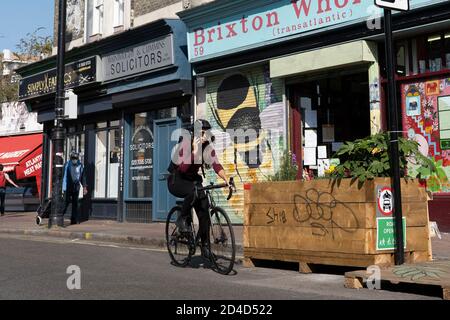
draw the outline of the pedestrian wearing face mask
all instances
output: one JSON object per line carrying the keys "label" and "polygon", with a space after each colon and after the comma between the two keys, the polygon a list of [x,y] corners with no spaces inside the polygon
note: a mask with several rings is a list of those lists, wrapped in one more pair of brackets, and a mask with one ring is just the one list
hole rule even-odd
{"label": "pedestrian wearing face mask", "polygon": [[64,169],[63,186],[63,190],[65,201],[65,205],[64,209],[63,214],[65,214],[69,205],[72,204],[71,225],[79,223],[78,210],[78,200],[79,196],[80,188],[83,187],[83,195],[87,195],[87,190],[85,177],[84,172],[84,168],[79,158],[79,154],[73,151],[70,156],[70,160],[65,163]]}

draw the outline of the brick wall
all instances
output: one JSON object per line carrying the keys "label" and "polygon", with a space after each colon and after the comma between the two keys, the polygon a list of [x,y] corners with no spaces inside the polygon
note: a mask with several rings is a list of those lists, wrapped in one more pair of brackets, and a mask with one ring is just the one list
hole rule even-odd
{"label": "brick wall", "polygon": [[[67,17],[66,22],[67,26],[66,37],[66,41],[69,42],[82,38],[84,34],[84,18],[85,4],[85,0],[67,0]],[[59,0],[55,0],[54,3],[55,12],[54,17],[54,44],[57,45],[58,31],[58,20]]]}
{"label": "brick wall", "polygon": [[141,16],[143,15],[157,10],[174,4],[180,2],[180,0],[132,0],[132,8],[134,12],[135,17]]}

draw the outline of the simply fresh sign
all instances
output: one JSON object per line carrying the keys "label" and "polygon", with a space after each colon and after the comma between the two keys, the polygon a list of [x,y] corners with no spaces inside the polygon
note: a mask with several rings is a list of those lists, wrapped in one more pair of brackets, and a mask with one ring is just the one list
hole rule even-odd
{"label": "simply fresh sign", "polygon": [[[373,0],[282,0],[278,1],[264,1],[260,7],[252,9],[230,16],[219,17],[212,21],[194,25],[189,25],[188,43],[189,49],[189,57],[191,61],[198,61],[222,55],[232,51],[234,52],[261,46],[287,39],[298,37],[309,32],[324,30],[331,27],[361,22],[374,18],[383,11],[375,5]],[[448,0],[411,0],[411,6],[416,7],[442,2]]]}

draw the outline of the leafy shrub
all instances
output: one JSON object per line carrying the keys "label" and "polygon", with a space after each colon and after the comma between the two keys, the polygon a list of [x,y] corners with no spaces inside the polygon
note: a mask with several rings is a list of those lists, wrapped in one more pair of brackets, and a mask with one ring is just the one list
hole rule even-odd
{"label": "leafy shrub", "polygon": [[[336,179],[347,178],[352,178],[361,182],[378,177],[391,177],[391,168],[390,159],[388,151],[389,141],[389,137],[388,133],[380,133],[363,139],[359,139],[352,142],[346,142],[336,153],[335,157],[340,158],[340,165],[337,166],[330,176]],[[433,175],[438,173],[435,163],[420,153],[418,142],[399,137],[400,169],[400,173],[401,177],[426,179]],[[408,167],[408,162],[413,163],[419,167],[415,176],[411,176]]]}

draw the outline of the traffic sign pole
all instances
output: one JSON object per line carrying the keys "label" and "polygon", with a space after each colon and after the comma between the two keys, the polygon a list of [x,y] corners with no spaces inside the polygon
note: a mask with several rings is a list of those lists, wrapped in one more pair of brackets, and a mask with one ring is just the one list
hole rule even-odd
{"label": "traffic sign pole", "polygon": [[404,263],[403,223],[400,176],[399,150],[398,141],[399,137],[398,122],[398,107],[396,89],[395,79],[393,43],[392,28],[392,21],[391,10],[385,8],[384,11],[385,38],[387,75],[388,79],[388,96],[387,103],[389,117],[388,117],[390,132],[389,136],[390,138],[389,150],[391,167],[391,180],[394,203],[395,237],[396,241],[395,252],[395,264],[400,265]]}

